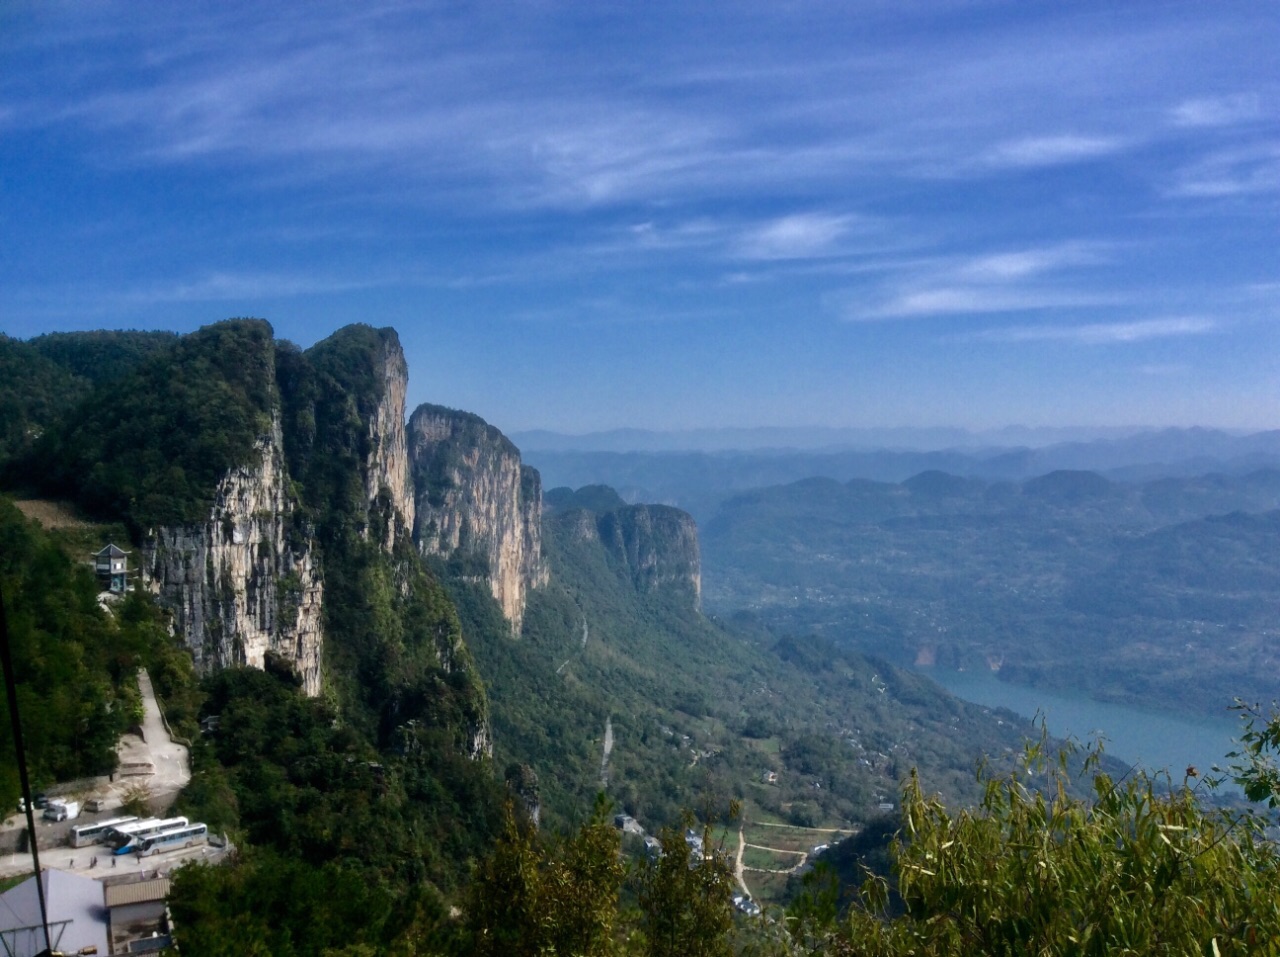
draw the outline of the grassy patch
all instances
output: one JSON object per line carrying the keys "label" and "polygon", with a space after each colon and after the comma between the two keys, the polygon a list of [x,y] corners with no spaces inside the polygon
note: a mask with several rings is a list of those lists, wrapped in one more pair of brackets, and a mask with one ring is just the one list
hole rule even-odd
{"label": "grassy patch", "polygon": [[27,880],[32,875],[29,873],[25,873],[16,876],[0,878],[0,893],[6,892]]}

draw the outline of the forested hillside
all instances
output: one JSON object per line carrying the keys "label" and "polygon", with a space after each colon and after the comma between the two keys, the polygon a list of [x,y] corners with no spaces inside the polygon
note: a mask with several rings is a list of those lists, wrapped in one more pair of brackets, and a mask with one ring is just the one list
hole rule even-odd
{"label": "forested hillside", "polygon": [[[173,674],[190,676],[189,659],[173,643],[155,606],[140,593],[127,596],[113,615],[98,604],[100,590],[79,536],[54,536],[23,516],[10,498],[0,495],[0,582],[33,786],[43,789],[54,782],[107,773],[114,769],[118,736],[140,720],[142,704],[134,678],[138,666],[149,667],[166,687]],[[20,792],[10,722],[0,724],[0,802],[11,809]]]}
{"label": "forested hillside", "polygon": [[[746,814],[810,826],[846,827],[876,817],[883,801],[893,803],[905,774],[917,765],[928,787],[959,801],[977,799],[972,770],[984,752],[998,759],[1018,747],[1031,728],[1008,713],[1001,716],[957,701],[916,676],[810,636],[777,637],[699,615],[693,580],[675,575],[650,588],[623,548],[611,548],[609,532],[650,508],[624,505],[607,489],[549,491],[544,535],[552,582],[533,594],[520,641],[504,637],[496,613],[477,590],[455,581],[453,589],[490,693],[498,765],[527,764],[536,772],[548,820],[564,822],[580,815],[600,788],[647,827],[676,821],[682,808],[743,802]],[[658,531],[655,542],[670,567],[696,561],[675,537],[662,541]],[[604,761],[606,732],[614,745]]]}
{"label": "forested hillside", "polygon": [[1280,553],[1280,472],[1266,470],[1238,476],[1215,475],[1132,484],[1114,482],[1092,472],[1057,472],[1018,483],[993,483],[928,471],[899,484],[817,479],[752,492],[731,500],[703,530],[707,606],[715,611],[748,608],[774,628],[816,630],[840,645],[874,649],[899,663],[971,668],[998,666],[1009,681],[1082,689],[1103,698],[1219,713],[1237,696],[1263,701],[1273,697],[1278,604],[1273,556]]}
{"label": "forested hillside", "polygon": [[118,332],[87,332],[83,333],[50,333],[25,342],[0,334],[0,467],[8,459],[29,449],[45,429],[92,391],[94,384],[120,378],[150,354],[166,350],[178,337],[169,333]]}

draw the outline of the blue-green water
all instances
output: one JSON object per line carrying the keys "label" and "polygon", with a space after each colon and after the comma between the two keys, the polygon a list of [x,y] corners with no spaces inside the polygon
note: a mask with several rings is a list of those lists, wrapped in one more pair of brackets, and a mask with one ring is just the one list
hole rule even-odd
{"label": "blue-green water", "polygon": [[1124,705],[1096,701],[1081,693],[1053,692],[1002,682],[990,671],[956,671],[926,667],[919,670],[959,698],[990,707],[1003,707],[1028,718],[1042,713],[1049,733],[1061,737],[1071,736],[1083,741],[1103,735],[1106,752],[1120,759],[1153,770],[1167,770],[1179,781],[1188,765],[1206,773],[1215,763],[1225,768],[1230,762],[1226,753],[1236,749],[1235,740],[1241,732],[1240,722],[1224,705],[1222,717],[1171,714]]}

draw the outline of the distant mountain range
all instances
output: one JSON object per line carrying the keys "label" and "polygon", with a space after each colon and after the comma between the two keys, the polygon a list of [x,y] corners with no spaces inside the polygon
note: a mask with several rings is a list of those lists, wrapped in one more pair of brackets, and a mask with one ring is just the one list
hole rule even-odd
{"label": "distant mountain range", "polygon": [[900,661],[960,669],[996,668],[1012,683],[1082,690],[1095,697],[1189,712],[1222,713],[1236,695],[1257,702],[1275,698],[1277,618],[1280,608],[1280,470],[1269,469],[1238,476],[1214,475],[1123,484],[1089,471],[1058,471],[1020,482],[988,481],[927,471],[901,483],[814,478],[744,493],[728,500],[702,530],[705,606],[717,613],[746,608],[780,633],[818,633],[839,644]]}
{"label": "distant mountain range", "polygon": [[1057,470],[1094,470],[1115,481],[1135,482],[1218,473],[1238,475],[1259,469],[1280,466],[1280,430],[1239,435],[1220,430],[1191,428],[1137,431],[1126,434],[1041,445],[956,445],[926,449],[904,447],[799,449],[761,448],[734,450],[596,451],[539,447],[533,432],[514,439],[524,449],[524,459],[540,470],[546,488],[603,484],[613,486],[628,501],[662,502],[686,509],[702,521],[711,518],[724,500],[743,491],[815,477],[900,482],[929,470],[993,481],[1020,481]]}
{"label": "distant mountain range", "polygon": [[865,428],[793,427],[708,428],[668,431],[629,428],[574,434],[537,430],[511,433],[511,438],[521,449],[548,451],[602,451],[617,452],[714,451],[777,449],[894,449],[924,451],[948,448],[1029,446],[1038,447],[1060,443],[1115,439],[1156,431],[1152,427],[1136,426],[1114,427],[1032,427],[1015,425],[993,430],[972,430],[950,427],[869,427]]}

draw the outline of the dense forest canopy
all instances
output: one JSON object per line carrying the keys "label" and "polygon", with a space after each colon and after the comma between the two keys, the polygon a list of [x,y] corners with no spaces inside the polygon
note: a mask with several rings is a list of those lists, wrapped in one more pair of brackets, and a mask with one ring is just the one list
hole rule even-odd
{"label": "dense forest canopy", "polygon": [[117,378],[101,379],[57,421],[46,428],[27,455],[9,464],[10,482],[75,502],[93,516],[126,521],[137,534],[153,526],[196,521],[207,515],[215,487],[229,469],[246,463],[259,437],[270,433],[274,386],[274,344],[270,325],[260,320],[232,320],[203,328],[133,362],[117,363],[127,370]]}

